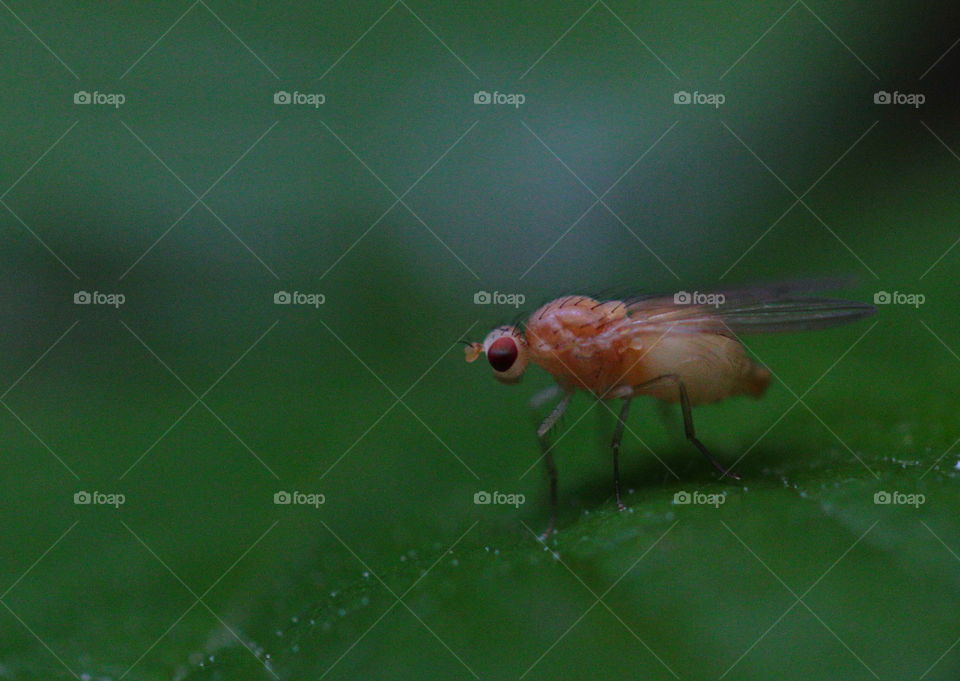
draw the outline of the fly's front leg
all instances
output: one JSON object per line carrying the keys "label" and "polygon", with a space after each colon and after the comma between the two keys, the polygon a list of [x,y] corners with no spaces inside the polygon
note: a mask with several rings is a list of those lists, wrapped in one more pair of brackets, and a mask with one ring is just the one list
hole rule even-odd
{"label": "fly's front leg", "polygon": [[560,397],[564,392],[562,388],[557,384],[553,384],[541,390],[533,395],[528,402],[529,407],[534,410],[539,409],[554,399]]}
{"label": "fly's front leg", "polygon": [[620,511],[626,510],[626,506],[622,503],[620,487],[619,464],[620,447],[625,426],[625,422],[628,414],[632,397],[624,397],[617,423],[612,440],[614,480],[615,494],[617,506]]}
{"label": "fly's front leg", "polygon": [[540,443],[549,479],[550,491],[550,520],[547,528],[540,538],[546,540],[554,532],[558,502],[558,477],[551,446],[548,440],[548,434],[566,410],[572,397],[572,393],[567,392],[550,413],[541,423],[537,430],[537,436]]}

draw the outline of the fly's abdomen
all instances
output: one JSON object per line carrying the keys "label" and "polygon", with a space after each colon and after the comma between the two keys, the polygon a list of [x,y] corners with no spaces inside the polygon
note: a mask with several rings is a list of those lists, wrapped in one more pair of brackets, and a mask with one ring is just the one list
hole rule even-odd
{"label": "fly's abdomen", "polygon": [[769,373],[752,362],[739,342],[731,337],[714,334],[681,333],[669,333],[661,337],[647,336],[642,362],[630,373],[629,380],[640,392],[665,401],[674,402],[679,401],[679,393],[675,382],[663,381],[644,388],[644,384],[660,376],[676,376],[684,382],[692,405],[707,404],[738,394],[761,395],[769,380]]}

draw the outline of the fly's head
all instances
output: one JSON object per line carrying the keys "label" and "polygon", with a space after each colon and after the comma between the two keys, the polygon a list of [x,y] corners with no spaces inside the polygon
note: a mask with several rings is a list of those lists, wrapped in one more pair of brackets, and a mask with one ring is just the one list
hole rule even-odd
{"label": "fly's head", "polygon": [[466,362],[473,362],[482,355],[486,357],[493,371],[494,377],[499,381],[506,384],[514,384],[519,382],[526,368],[528,361],[527,343],[524,337],[514,326],[502,326],[494,329],[486,337],[483,343],[470,343],[465,349]]}

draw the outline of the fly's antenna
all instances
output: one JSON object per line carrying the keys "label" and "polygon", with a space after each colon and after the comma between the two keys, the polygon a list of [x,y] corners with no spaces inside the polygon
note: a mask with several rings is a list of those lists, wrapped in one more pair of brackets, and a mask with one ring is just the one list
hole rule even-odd
{"label": "fly's antenna", "polygon": [[474,362],[483,352],[483,345],[480,343],[474,343],[461,339],[457,342],[463,343],[465,346],[464,350],[465,354],[465,358],[468,363]]}

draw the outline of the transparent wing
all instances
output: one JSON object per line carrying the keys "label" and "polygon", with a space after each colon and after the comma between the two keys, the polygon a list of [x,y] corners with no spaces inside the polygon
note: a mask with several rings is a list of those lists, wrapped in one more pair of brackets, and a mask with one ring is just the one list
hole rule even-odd
{"label": "transparent wing", "polygon": [[[789,282],[703,293],[652,295],[614,300],[599,300],[594,307],[609,306],[611,311],[626,308],[626,318],[616,315],[609,320],[588,323],[596,330],[594,334],[579,334],[570,342],[583,348],[584,355],[593,349],[609,348],[611,343],[639,335],[660,336],[673,333],[718,334],[732,337],[743,334],[778,333],[824,329],[852,322],[875,314],[874,306],[857,301],[822,297],[802,297],[810,294],[851,285],[849,280],[821,279]],[[575,304],[588,296],[557,299]],[[563,347],[554,345],[553,350],[558,353]]]}
{"label": "transparent wing", "polygon": [[874,306],[857,301],[817,297],[797,297],[802,295],[836,288],[849,284],[847,280],[823,279],[790,282],[707,293],[683,293],[670,296],[651,296],[627,301],[631,321],[620,332],[641,333],[684,332],[734,334],[791,332],[822,329],[849,323],[874,314]]}
{"label": "transparent wing", "polygon": [[[846,278],[821,278],[819,279],[805,279],[726,289],[706,293],[701,295],[715,297],[722,295],[726,306],[744,305],[750,303],[797,298],[802,296],[851,287],[856,282]],[[630,311],[641,311],[648,308],[659,308],[675,305],[678,294],[665,295],[664,294],[634,296],[624,299]],[[692,292],[680,292],[692,295]]]}
{"label": "transparent wing", "polygon": [[735,334],[792,332],[822,329],[849,323],[872,315],[877,310],[871,305],[856,301],[822,298],[800,298],[752,302],[726,303],[715,306],[693,305],[648,306],[631,314],[631,322],[621,328],[623,332],[636,333],[653,333],[676,332]]}

